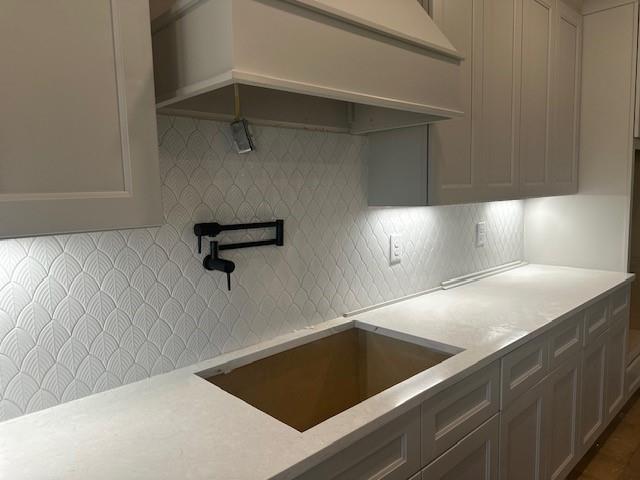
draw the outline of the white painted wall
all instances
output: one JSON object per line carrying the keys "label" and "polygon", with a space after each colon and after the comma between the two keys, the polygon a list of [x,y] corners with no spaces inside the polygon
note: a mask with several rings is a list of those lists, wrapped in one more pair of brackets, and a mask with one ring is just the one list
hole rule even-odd
{"label": "white painted wall", "polygon": [[633,130],[636,33],[637,29],[637,4],[632,2],[610,6],[611,2],[602,2],[604,9],[595,11],[584,16],[583,47],[579,194],[574,196],[533,199],[525,201],[525,258],[532,263],[558,264],[610,270],[626,271],[628,267],[630,212],[633,165]]}

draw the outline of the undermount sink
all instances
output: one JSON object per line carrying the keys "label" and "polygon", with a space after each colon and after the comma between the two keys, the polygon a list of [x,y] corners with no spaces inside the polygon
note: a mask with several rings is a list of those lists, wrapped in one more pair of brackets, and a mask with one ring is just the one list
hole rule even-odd
{"label": "undermount sink", "polygon": [[349,329],[255,361],[229,372],[210,376],[205,373],[200,374],[208,381],[262,411],[301,432],[306,430],[407,379],[446,360],[451,354],[354,327]]}

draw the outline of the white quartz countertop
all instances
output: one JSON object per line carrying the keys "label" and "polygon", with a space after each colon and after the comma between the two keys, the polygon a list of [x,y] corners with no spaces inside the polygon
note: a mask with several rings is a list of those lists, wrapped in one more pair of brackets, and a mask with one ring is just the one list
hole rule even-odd
{"label": "white quartz countertop", "polygon": [[[221,356],[199,364],[8,421],[0,424],[0,478],[15,480],[62,479],[66,480],[133,479],[237,480],[290,479],[452,384],[548,329],[586,304],[592,303],[616,288],[633,280],[630,274],[536,265],[528,265],[449,290],[439,291],[347,318],[338,319],[246,349]],[[407,380],[306,431],[301,433],[223,391],[194,373],[212,369],[226,369],[349,327],[355,323],[359,326],[423,344],[441,346],[454,352],[463,351],[438,365]]]}

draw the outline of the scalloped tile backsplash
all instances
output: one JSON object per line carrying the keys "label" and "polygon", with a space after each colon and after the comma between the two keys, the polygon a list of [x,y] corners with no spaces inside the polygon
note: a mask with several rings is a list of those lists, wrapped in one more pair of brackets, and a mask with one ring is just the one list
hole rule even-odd
{"label": "scalloped tile backsplash", "polygon": [[[367,145],[365,137],[268,127],[254,127],[258,151],[248,156],[236,156],[225,123],[159,116],[159,129],[165,225],[155,228],[0,241],[0,421],[158,374],[334,317],[345,312],[434,287],[446,279],[523,258],[523,215],[521,202],[504,202],[451,207],[372,209],[366,206],[366,166],[362,158]],[[223,274],[203,270],[191,229],[195,221],[241,222],[285,218],[285,245],[223,253],[237,265],[229,294]],[[402,233],[405,251],[401,264],[389,266],[388,253],[390,233]],[[488,235],[486,247],[474,248],[474,228],[477,221],[487,221]]]}

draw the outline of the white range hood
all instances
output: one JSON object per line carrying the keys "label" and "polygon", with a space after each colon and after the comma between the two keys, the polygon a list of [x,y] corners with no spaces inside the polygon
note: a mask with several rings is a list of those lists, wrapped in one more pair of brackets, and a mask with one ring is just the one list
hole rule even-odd
{"label": "white range hood", "polygon": [[160,112],[215,118],[232,118],[241,115],[251,120],[294,126],[298,125],[361,133],[418,125],[460,116],[458,70],[462,58],[416,0],[178,0],[171,9],[156,19],[152,26],[157,104]]}

